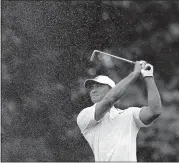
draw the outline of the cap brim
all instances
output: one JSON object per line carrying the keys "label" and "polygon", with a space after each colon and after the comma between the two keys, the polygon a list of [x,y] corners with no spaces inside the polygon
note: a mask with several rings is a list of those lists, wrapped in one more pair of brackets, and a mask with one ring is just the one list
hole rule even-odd
{"label": "cap brim", "polygon": [[107,85],[106,83],[101,82],[97,81],[94,79],[87,79],[84,83],[85,88],[90,88],[88,87],[95,83]]}

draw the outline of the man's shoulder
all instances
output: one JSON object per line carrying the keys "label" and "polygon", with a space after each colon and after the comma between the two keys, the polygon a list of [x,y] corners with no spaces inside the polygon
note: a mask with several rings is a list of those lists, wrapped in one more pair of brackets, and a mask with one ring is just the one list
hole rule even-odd
{"label": "man's shoulder", "polygon": [[96,104],[92,104],[94,105],[83,108],[80,112],[80,113],[86,111],[84,110],[88,110],[94,108]]}
{"label": "man's shoulder", "polygon": [[78,114],[77,117],[82,116],[82,115],[90,113],[92,110],[93,112],[93,107],[94,109],[96,104],[93,104],[93,105],[82,109]]}
{"label": "man's shoulder", "polygon": [[77,117],[77,123],[82,132],[84,133],[84,130],[88,131],[89,128],[93,128],[91,127],[93,126],[98,122],[94,119],[95,105],[96,104],[93,105],[89,107],[87,107],[81,110]]}

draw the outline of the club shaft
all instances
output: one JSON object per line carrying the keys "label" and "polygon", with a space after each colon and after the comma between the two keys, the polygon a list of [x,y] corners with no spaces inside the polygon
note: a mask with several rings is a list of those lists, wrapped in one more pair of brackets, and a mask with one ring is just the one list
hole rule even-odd
{"label": "club shaft", "polygon": [[133,64],[135,64],[135,62],[121,57],[115,56],[111,54],[103,52],[98,50],[94,50],[94,52],[98,52],[102,54],[107,55],[120,60]]}

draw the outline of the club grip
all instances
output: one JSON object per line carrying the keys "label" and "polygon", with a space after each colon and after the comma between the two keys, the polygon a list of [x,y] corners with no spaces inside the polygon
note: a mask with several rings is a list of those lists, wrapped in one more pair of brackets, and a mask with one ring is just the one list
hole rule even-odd
{"label": "club grip", "polygon": [[[151,68],[148,64],[145,68],[145,70],[151,70]],[[131,64],[135,64],[137,62],[130,61],[134,63]]]}

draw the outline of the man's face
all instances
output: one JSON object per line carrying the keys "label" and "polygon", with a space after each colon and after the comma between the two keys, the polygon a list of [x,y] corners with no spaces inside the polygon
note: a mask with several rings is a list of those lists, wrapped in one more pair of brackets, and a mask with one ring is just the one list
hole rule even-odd
{"label": "man's face", "polygon": [[103,98],[109,91],[111,89],[110,86],[109,86],[105,84],[93,83],[95,84],[90,84],[92,85],[88,88],[90,92],[90,96],[93,103],[96,103],[102,100]]}

